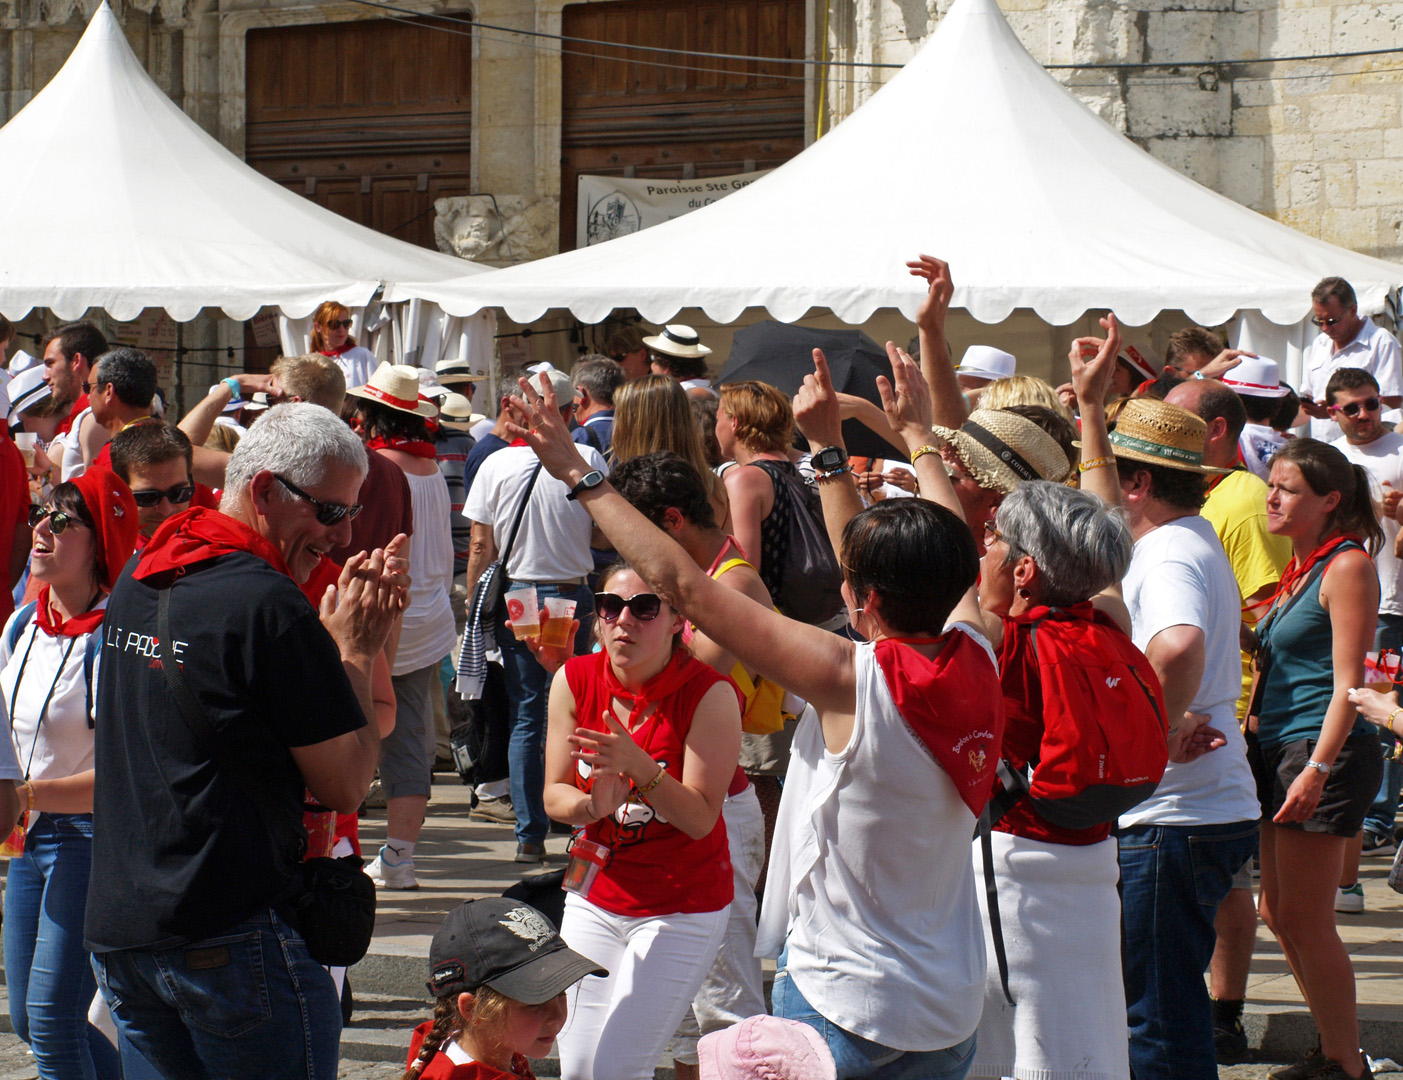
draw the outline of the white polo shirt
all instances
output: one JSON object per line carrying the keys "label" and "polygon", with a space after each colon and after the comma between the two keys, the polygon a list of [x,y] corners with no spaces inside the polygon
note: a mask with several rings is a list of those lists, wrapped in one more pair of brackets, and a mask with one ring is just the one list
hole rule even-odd
{"label": "white polo shirt", "polygon": [[[1337,370],[1348,367],[1362,368],[1370,373],[1378,383],[1381,397],[1403,396],[1403,351],[1394,335],[1375,324],[1366,316],[1360,330],[1352,341],[1336,352],[1332,339],[1322,332],[1313,341],[1305,358],[1301,394],[1317,401],[1323,400],[1330,376]],[[1329,443],[1339,437],[1339,430],[1333,419],[1312,419],[1310,423],[1310,437]],[[1397,413],[1391,410],[1382,417],[1386,421],[1399,419]]]}

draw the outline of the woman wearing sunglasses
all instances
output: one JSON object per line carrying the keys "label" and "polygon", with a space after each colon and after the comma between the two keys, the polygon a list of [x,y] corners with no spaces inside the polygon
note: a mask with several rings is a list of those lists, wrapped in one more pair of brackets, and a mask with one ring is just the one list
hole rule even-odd
{"label": "woman wearing sunglasses", "polygon": [[97,682],[96,661],[108,591],[133,552],[138,526],[137,508],[125,483],[107,469],[91,468],[80,477],[56,487],[51,505],[32,508],[31,574],[42,586],[37,600],[14,613],[0,636],[0,694],[24,781],[20,791],[27,829],[22,856],[11,860],[4,897],[3,933],[10,1014],[15,1032],[30,1045],[41,1079],[119,1075],[115,1050],[86,1019],[96,986],[82,931],[91,856],[94,761],[93,694]]}
{"label": "woman wearing sunglasses", "polygon": [[1258,742],[1249,753],[1262,806],[1260,914],[1278,939],[1319,1031],[1320,1044],[1303,1063],[1284,1075],[1342,1078],[1368,1074],[1359,1048],[1354,971],[1336,928],[1334,906],[1347,846],[1357,835],[1382,778],[1379,740],[1348,698],[1350,689],[1363,684],[1365,652],[1372,646],[1379,603],[1379,582],[1371,557],[1384,538],[1369,492],[1369,475],[1332,446],[1304,438],[1290,441],[1273,457],[1266,505],[1268,530],[1291,540],[1294,554],[1282,577],[1275,602],[1258,625],[1257,673],[1249,719],[1256,718]]}
{"label": "woman wearing sunglasses", "polygon": [[379,362],[372,352],[357,344],[350,332],[353,322],[349,309],[334,301],[325,301],[317,307],[313,316],[313,325],[310,337],[310,352],[325,355],[335,360],[344,373],[347,387],[357,387],[366,384]]}
{"label": "woman wearing sunglasses", "polygon": [[571,870],[585,870],[580,853],[592,849],[602,864],[591,881],[567,895],[561,937],[610,972],[607,977],[589,977],[571,989],[570,1017],[558,1038],[564,1080],[648,1078],[712,964],[725,930],[734,888],[726,831],[719,813],[737,769],[740,740],[740,701],[733,683],[691,655],[681,643],[684,618],[625,563],[616,563],[602,573],[595,601],[600,652],[569,660],[551,685],[546,753],[545,807],[550,816],[578,829]]}
{"label": "woman wearing sunglasses", "polygon": [[[924,498],[884,502],[864,512],[850,478],[841,475],[820,485],[828,518],[847,521],[842,536],[843,595],[862,644],[785,617],[714,580],[595,473],[590,474],[554,412],[553,394],[530,385],[529,401],[513,401],[513,434],[529,441],[551,473],[568,485],[637,574],[637,589],[667,596],[705,634],[744,664],[806,699],[812,708],[796,731],[765,896],[757,951],[780,957],[773,992],[774,1011],[822,1032],[843,1077],[885,1075],[960,1080],[970,1067],[983,1001],[985,958],[969,844],[977,816],[991,790],[1003,726],[1003,698],[974,588],[978,564],[974,545],[938,453],[928,446],[931,407],[918,366],[889,344],[895,387],[880,380],[890,419],[911,450]],[[565,804],[572,776],[556,750],[554,815],[581,826],[609,807],[575,792]],[[609,1076],[643,1076],[641,1069],[616,1069],[608,1027],[595,1054],[570,1052],[565,1077],[594,1077],[593,1060],[607,1062]],[[631,782],[650,781],[629,747],[606,763],[612,773],[624,764]],[[665,864],[654,868],[650,882],[679,871]],[[656,985],[643,986],[628,999],[656,996]],[[615,971],[584,943],[571,945]],[[662,779],[661,795],[676,791],[673,780]],[[565,693],[558,675],[553,697]],[[582,739],[577,755],[594,749]]]}

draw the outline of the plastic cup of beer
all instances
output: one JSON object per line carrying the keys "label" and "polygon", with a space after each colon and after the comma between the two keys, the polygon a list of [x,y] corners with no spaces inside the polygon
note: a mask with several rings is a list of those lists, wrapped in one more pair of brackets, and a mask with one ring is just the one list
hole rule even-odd
{"label": "plastic cup of beer", "polygon": [[571,627],[577,605],[577,601],[556,597],[547,597],[545,601],[546,621],[541,633],[541,642],[543,646],[564,648],[569,644]]}
{"label": "plastic cup of beer", "polygon": [[22,455],[27,468],[35,467],[38,435],[32,432],[20,432],[15,435],[15,442]]}
{"label": "plastic cup of beer", "polygon": [[504,593],[508,617],[511,622],[514,634],[517,640],[537,637],[541,632],[536,590],[534,586],[524,586]]}

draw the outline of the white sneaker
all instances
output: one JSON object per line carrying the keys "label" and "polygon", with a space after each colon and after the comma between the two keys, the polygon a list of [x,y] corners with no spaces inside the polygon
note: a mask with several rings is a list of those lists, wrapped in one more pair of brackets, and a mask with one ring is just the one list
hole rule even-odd
{"label": "white sneaker", "polygon": [[1358,883],[1347,888],[1337,888],[1335,903],[1335,909],[1336,913],[1358,914],[1363,912],[1365,907],[1365,900],[1362,885]]}
{"label": "white sneaker", "polygon": [[419,888],[412,859],[406,860],[400,863],[390,863],[384,860],[384,847],[376,857],[365,869],[367,874],[377,887],[394,890],[415,890]]}

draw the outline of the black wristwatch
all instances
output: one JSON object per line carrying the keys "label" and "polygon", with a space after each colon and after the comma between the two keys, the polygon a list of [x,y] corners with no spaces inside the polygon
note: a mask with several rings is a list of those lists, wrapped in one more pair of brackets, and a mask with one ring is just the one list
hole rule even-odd
{"label": "black wristwatch", "polygon": [[606,478],[600,470],[592,470],[584,475],[581,479],[568,493],[566,498],[572,501],[576,500],[579,495],[602,484]]}
{"label": "black wristwatch", "polygon": [[820,450],[812,455],[811,462],[816,473],[832,473],[842,469],[849,459],[849,455],[844,448],[836,446],[830,446]]}

